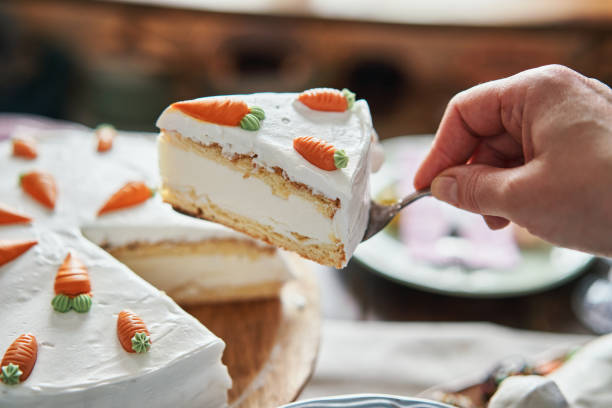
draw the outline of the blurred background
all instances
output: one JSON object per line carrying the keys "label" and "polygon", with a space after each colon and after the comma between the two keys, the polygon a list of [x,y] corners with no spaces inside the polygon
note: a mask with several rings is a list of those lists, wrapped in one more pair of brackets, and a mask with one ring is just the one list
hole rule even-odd
{"label": "blurred background", "polygon": [[[170,102],[202,96],[263,91],[298,91],[321,86],[350,89],[370,103],[376,128],[382,140],[401,135],[434,133],[448,100],[457,92],[485,81],[504,77],[526,69],[552,63],[563,64],[606,83],[612,84],[612,1],[606,0],[461,0],[284,0],[126,0],[104,1],[48,0],[3,1],[0,6],[0,112],[28,113],[87,124],[110,123],[121,129],[153,131],[156,118]],[[325,317],[360,320],[459,321],[485,320],[519,328],[566,332],[611,331],[612,323],[602,329],[585,328],[571,308],[573,294],[592,284],[561,278],[542,293],[498,299],[463,299],[422,292],[374,275],[362,264],[352,261],[348,268],[338,271],[322,270],[320,276]],[[589,280],[599,276],[607,282],[608,265],[599,260],[589,266]],[[610,300],[603,314],[612,318],[612,286],[608,285],[602,299]]]}
{"label": "blurred background", "polygon": [[370,102],[377,130],[382,138],[405,134],[434,133],[447,101],[454,93],[481,82],[507,76],[525,69],[551,63],[563,64],[610,84],[612,80],[612,2],[605,0],[517,0],[498,2],[483,0],[434,0],[424,1],[394,0],[363,1],[353,0],[129,0],[117,1],[24,0],[2,2],[0,9],[0,74],[0,112],[27,112],[94,125],[105,121],[123,129],[152,130],[158,113],[172,101],[208,95],[262,91],[299,91],[316,86],[347,87]]}
{"label": "blurred background", "polygon": [[[374,177],[377,197],[402,195],[401,182],[409,179],[405,163],[417,164],[412,138],[390,139],[400,135],[434,134],[448,100],[457,92],[483,82],[508,76],[526,69],[552,63],[562,64],[612,85],[612,0],[94,0],[1,0],[0,11],[0,113],[32,114],[94,126],[107,122],[121,129],[154,132],[157,115],[171,102],[203,96],[268,91],[301,91],[315,87],[348,88],[369,102],[379,137],[386,140],[387,171]],[[346,269],[338,270],[315,265],[325,320],[319,365],[304,397],[363,391],[412,394],[470,371],[483,371],[510,352],[518,354],[548,349],[568,336],[612,332],[612,270],[606,260],[581,257],[576,263],[572,254],[546,245],[514,243],[496,248],[506,255],[515,256],[515,267],[503,269],[468,267],[452,262],[441,267],[415,262],[402,246],[401,227],[412,228],[411,218],[402,218],[400,234],[387,231],[362,245]],[[470,247],[458,237],[454,227],[439,241],[453,259],[489,251],[481,242]],[[506,326],[500,327],[469,323],[477,321]],[[525,329],[552,333],[530,335]]]}

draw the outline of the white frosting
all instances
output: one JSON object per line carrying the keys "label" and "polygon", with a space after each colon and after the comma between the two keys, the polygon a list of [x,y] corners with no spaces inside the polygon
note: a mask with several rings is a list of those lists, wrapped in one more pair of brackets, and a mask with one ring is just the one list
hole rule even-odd
{"label": "white frosting", "polygon": [[489,404],[489,408],[538,408],[542,407],[559,408],[571,407],[571,408],[612,407],[612,334],[598,338],[588,343],[559,368],[546,377],[532,376],[516,376],[510,377],[503,381]]}
{"label": "white frosting", "polygon": [[[182,407],[225,407],[226,392],[231,383],[225,367],[220,361],[225,344],[195,319],[183,311],[169,298],[141,279],[102,250],[84,239],[76,228],[63,227],[58,230],[32,228],[29,235],[39,240],[39,244],[14,261],[0,268],[0,289],[2,329],[0,333],[0,349],[4,350],[22,333],[34,333],[38,342],[38,358],[30,376],[25,382],[14,386],[0,384],[0,407],[109,407],[113,406]],[[88,268],[92,284],[93,304],[89,313],[57,313],[52,308],[54,277],[67,249],[74,249]],[[122,309],[132,310],[142,318],[151,333],[152,347],[145,355],[125,352],[119,343],[116,332],[117,316]],[[15,236],[3,228],[0,232],[0,238],[8,239]]]}
{"label": "white frosting", "polygon": [[567,408],[568,404],[554,381],[540,376],[510,376],[501,383],[499,388],[491,399],[488,406],[490,408]]}
{"label": "white frosting", "polygon": [[157,193],[154,197],[141,205],[115,212],[110,212],[94,220],[89,221],[82,225],[83,234],[94,243],[111,247],[120,247],[136,242],[156,243],[161,242],[196,242],[212,238],[227,239],[233,238],[242,240],[248,238],[218,224],[207,222],[202,223],[190,217],[178,213],[171,209],[169,205],[162,202],[160,197]]}
{"label": "white frosting", "polygon": [[[96,153],[93,132],[80,130],[37,131],[20,129],[38,139],[39,157],[32,161],[12,157],[10,141],[0,143],[0,201],[35,218],[32,225],[0,226],[0,239],[37,239],[40,243],[12,262],[0,267],[0,353],[4,351],[21,333],[33,333],[39,341],[39,358],[30,377],[17,387],[0,384],[0,406],[90,407],[127,406],[168,407],[224,406],[230,381],[226,368],[220,362],[224,344],[195,319],[181,310],[173,301],[92,243],[122,246],[134,242],[199,241],[211,238],[251,239],[223,227],[181,215],[155,197],[136,207],[97,217],[96,212],[109,196],[127,181],[142,180],[154,187],[158,182],[154,137],[150,135],[118,135],[111,152]],[[92,282],[93,306],[87,314],[53,312],[51,305],[55,273],[70,248],[88,267]],[[208,278],[196,279],[192,259],[186,259],[186,278],[213,285],[249,283],[287,278],[287,270],[275,264],[283,261],[272,255],[264,259],[259,267],[278,266],[267,273],[257,274],[241,265],[239,271],[233,270],[231,262],[222,270],[223,259],[216,257],[197,260],[214,263]],[[153,346],[145,356],[126,353],[118,343],[116,332],[116,316],[123,309],[130,309],[140,315],[147,324],[152,336]],[[53,174],[58,184],[58,199],[55,211],[49,211],[22,192],[17,183],[19,174],[33,169],[45,170]],[[152,278],[161,285],[170,284],[156,270]],[[172,269],[175,274],[182,270],[180,266]],[[81,225],[89,239],[82,237]]]}
{"label": "white frosting", "polygon": [[[157,126],[161,129],[178,132],[184,136],[206,145],[215,143],[221,146],[225,155],[243,154],[250,155],[256,163],[268,169],[282,168],[289,180],[307,185],[313,191],[334,200],[339,198],[341,207],[333,218],[333,230],[344,245],[347,261],[362,238],[366,227],[370,201],[369,196],[370,148],[374,132],[367,102],[363,100],[356,101],[352,109],[345,112],[323,112],[310,109],[297,100],[298,93],[261,93],[249,95],[235,95],[230,98],[244,101],[250,106],[259,106],[265,111],[266,117],[260,129],[254,132],[231,126],[222,126],[197,120],[172,107],[167,108],[158,119]],[[293,139],[302,136],[313,136],[328,142],[345,151],[349,158],[348,167],[334,171],[324,171],[306,161],[293,147]],[[306,216],[294,217],[287,229],[300,233],[299,226],[295,224],[300,217],[304,223],[310,221]],[[164,176],[164,181],[176,186],[180,184],[180,180]],[[268,216],[281,207],[268,207]],[[251,205],[243,211],[251,211],[255,206]]]}
{"label": "white frosting", "polygon": [[379,142],[378,134],[374,131],[372,135],[371,156],[371,171],[374,173],[378,172],[382,166],[384,162],[385,157],[384,150],[382,146]]}
{"label": "white frosting", "polygon": [[590,342],[580,350],[561,367],[549,375],[549,378],[555,381],[567,399],[572,408],[612,407],[612,333]]}

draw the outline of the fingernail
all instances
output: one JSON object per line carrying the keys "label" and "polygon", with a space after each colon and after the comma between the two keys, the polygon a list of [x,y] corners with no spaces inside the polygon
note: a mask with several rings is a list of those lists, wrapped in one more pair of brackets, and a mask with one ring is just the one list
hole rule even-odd
{"label": "fingernail", "polygon": [[437,198],[448,203],[456,206],[458,203],[458,189],[456,180],[454,177],[446,176],[435,178],[431,186],[432,194]]}

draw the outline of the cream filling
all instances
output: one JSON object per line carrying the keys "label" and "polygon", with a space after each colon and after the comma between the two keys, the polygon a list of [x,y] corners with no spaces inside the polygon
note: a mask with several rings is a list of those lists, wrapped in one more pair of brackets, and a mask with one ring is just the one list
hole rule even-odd
{"label": "cream filling", "polygon": [[[159,164],[163,182],[173,188],[186,193],[194,193],[197,200],[205,204],[212,203],[226,210],[272,227],[275,231],[293,241],[297,239],[290,233],[294,232],[319,242],[332,243],[332,235],[346,241],[347,231],[338,221],[338,214],[332,220],[320,213],[313,203],[295,195],[291,195],[286,199],[273,194],[271,187],[261,180],[253,177],[244,178],[242,173],[213,161],[204,159],[196,154],[176,147],[159,138]],[[203,178],[203,174],[210,176]]]}
{"label": "cream filling", "polygon": [[[198,288],[214,288],[230,286],[241,286],[266,282],[282,281],[287,279],[287,266],[280,256],[262,255],[256,259],[243,255],[204,255],[195,254],[191,255],[161,255],[147,256],[131,255],[119,256],[117,259],[126,265],[144,279],[160,289],[169,292],[180,290],[185,294],[189,294],[189,286],[193,289],[194,294],[198,294]],[[181,274],[170,273],[180,264]]]}

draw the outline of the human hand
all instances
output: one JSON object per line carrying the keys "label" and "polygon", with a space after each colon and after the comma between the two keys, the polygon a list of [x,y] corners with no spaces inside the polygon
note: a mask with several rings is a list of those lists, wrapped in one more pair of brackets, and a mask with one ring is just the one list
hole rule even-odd
{"label": "human hand", "polygon": [[612,256],[612,90],[601,82],[586,77],[563,66],[553,65],[525,71],[511,77],[478,85],[455,96],[448,104],[430,152],[421,165],[414,179],[415,188],[420,189],[430,185],[435,197],[463,209],[483,215],[490,228],[500,229],[512,221],[536,235],[557,245]]}

